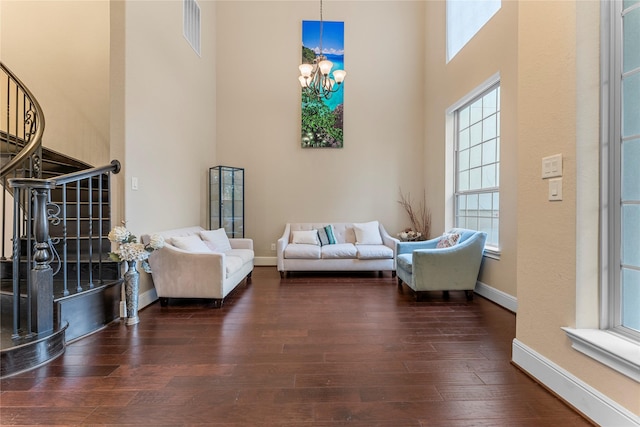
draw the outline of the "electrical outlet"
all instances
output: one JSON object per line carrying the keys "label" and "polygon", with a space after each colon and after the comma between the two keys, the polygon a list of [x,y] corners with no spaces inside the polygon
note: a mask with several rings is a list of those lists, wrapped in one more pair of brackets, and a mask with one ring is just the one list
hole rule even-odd
{"label": "electrical outlet", "polygon": [[274,251],[276,250],[276,245],[277,244],[273,243],[271,245],[271,250]]}

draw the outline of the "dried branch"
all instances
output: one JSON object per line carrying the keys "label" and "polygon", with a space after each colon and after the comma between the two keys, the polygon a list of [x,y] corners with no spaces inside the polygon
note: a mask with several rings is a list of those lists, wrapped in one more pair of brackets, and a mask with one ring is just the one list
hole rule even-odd
{"label": "dried branch", "polygon": [[426,203],[426,191],[424,191],[422,200],[416,209],[414,209],[410,193],[404,194],[400,188],[400,200],[397,202],[404,208],[407,213],[413,230],[421,233],[423,239],[429,239],[431,226],[431,213]]}

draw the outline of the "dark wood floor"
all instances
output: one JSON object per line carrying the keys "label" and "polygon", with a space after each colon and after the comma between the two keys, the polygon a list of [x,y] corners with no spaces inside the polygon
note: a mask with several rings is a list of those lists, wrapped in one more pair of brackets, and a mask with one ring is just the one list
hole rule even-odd
{"label": "dark wood floor", "polygon": [[312,426],[324,427],[423,426],[453,427],[464,426],[591,426],[586,420],[510,364],[511,342],[515,334],[515,315],[480,297],[468,303],[463,293],[452,292],[448,301],[438,293],[417,304],[408,288],[399,289],[388,272],[382,277],[367,273],[342,275],[322,274],[298,274],[281,281],[275,267],[256,267],[251,285],[241,285],[219,310],[202,301],[170,301],[168,308],[156,303],[140,311],[140,324],[128,327],[118,320],[98,333],[68,345],[65,354],[47,366],[0,381],[0,425],[71,425]]}

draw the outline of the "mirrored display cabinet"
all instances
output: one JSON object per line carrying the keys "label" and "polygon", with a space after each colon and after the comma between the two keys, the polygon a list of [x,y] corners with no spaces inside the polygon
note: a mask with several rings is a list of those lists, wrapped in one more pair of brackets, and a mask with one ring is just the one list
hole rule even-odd
{"label": "mirrored display cabinet", "polygon": [[244,169],[235,167],[225,166],[216,166],[209,169],[210,217],[209,228],[212,229],[224,228],[229,238],[244,238]]}

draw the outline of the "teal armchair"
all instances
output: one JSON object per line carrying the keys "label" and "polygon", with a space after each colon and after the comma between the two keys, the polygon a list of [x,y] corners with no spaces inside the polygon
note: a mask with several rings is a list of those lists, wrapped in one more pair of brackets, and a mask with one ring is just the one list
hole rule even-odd
{"label": "teal armchair", "polygon": [[417,301],[423,291],[444,291],[446,296],[450,290],[465,290],[468,301],[473,299],[473,291],[475,287],[482,261],[487,234],[483,232],[466,229],[453,229],[445,234],[458,235],[457,242],[453,246],[442,248],[437,248],[440,237],[425,241],[413,242],[398,242],[396,253],[396,262],[398,285],[402,286],[403,282],[415,291]]}

